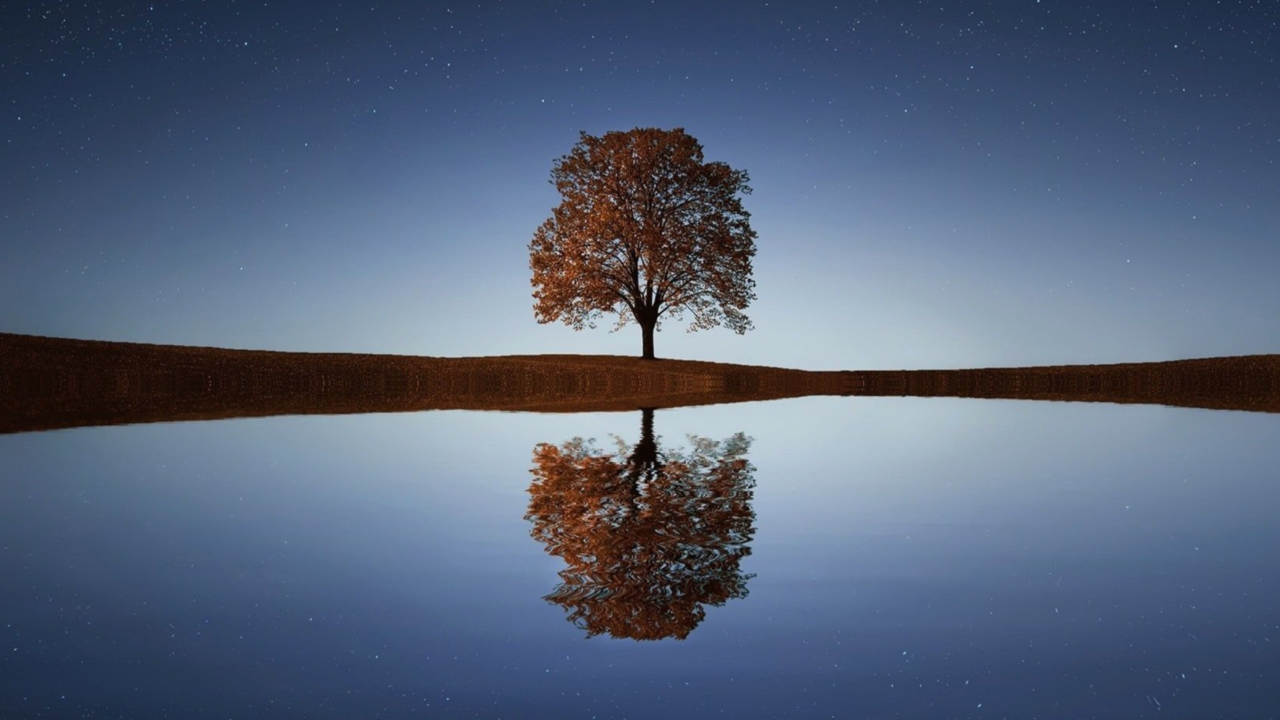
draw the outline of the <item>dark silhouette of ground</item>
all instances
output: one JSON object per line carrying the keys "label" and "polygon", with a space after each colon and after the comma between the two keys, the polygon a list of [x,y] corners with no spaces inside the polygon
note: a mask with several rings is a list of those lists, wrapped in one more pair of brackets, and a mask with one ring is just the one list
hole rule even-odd
{"label": "dark silhouette of ground", "polygon": [[386,355],[275,352],[59,339],[0,333],[0,433],[87,426],[295,414],[328,414],[459,409],[551,412],[622,411],[821,395],[903,395],[1159,404],[1280,413],[1280,354],[1134,364],[952,370],[818,372],[680,360],[643,361],[633,357],[560,355],[442,358]]}
{"label": "dark silhouette of ground", "polygon": [[57,339],[0,333],[0,433],[84,426],[297,414],[329,414],[457,409],[549,412],[620,411],[842,393],[849,379],[846,373],[825,373],[678,360],[643,361],[632,357],[559,355],[452,358],[326,353],[292,353]]}

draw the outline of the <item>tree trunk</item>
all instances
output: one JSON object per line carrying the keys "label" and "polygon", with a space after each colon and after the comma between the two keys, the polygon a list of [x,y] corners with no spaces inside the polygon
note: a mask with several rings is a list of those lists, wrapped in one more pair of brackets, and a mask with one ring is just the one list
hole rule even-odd
{"label": "tree trunk", "polygon": [[655,359],[654,348],[654,338],[656,323],[656,318],[652,318],[646,317],[638,319],[639,324],[642,330],[643,340],[643,351],[642,358],[650,360]]}
{"label": "tree trunk", "polygon": [[640,440],[635,446],[627,461],[627,476],[631,483],[631,497],[633,501],[639,498],[642,484],[647,484],[657,479],[663,468],[658,456],[658,449],[653,429],[654,408],[644,408],[642,412]]}
{"label": "tree trunk", "polygon": [[655,408],[642,408],[641,431],[639,445],[652,449],[647,452],[650,458],[656,462],[656,441],[654,433],[654,420]]}

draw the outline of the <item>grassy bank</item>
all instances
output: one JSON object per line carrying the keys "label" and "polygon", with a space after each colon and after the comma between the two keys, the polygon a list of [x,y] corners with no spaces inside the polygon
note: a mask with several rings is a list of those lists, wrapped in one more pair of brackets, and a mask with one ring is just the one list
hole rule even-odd
{"label": "grassy bank", "polygon": [[1280,356],[1268,355],[1116,365],[951,370],[818,372],[682,360],[643,361],[634,357],[557,355],[445,358],[366,354],[292,353],[59,339],[0,333],[0,433],[82,426],[296,414],[329,414],[453,409],[552,412],[623,411],[820,395],[905,395],[1161,404],[1271,412],[1280,412]]}

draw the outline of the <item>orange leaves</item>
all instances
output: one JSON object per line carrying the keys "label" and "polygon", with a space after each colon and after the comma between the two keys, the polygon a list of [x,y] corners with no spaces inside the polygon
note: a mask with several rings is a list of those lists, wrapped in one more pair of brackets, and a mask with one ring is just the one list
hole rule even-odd
{"label": "orange leaves", "polygon": [[692,437],[693,447],[687,452],[661,452],[648,425],[643,438],[628,455],[624,446],[609,454],[578,438],[558,446],[543,443],[535,448],[527,519],[533,522],[532,535],[566,563],[559,586],[545,599],[566,609],[572,622],[590,635],[602,634],[637,639],[684,638],[704,618],[705,607],[746,595],[749,576],[738,570],[754,531],[751,505],[754,469],[745,457],[751,441],[740,434],[721,442]]}
{"label": "orange leaves", "polygon": [[681,129],[638,128],[625,132],[610,132],[598,137],[583,133],[578,143],[552,166],[552,181],[562,198],[550,217],[537,230],[529,246],[536,319],[540,322],[562,321],[576,329],[593,326],[603,314],[617,313],[620,326],[634,319],[646,332],[646,351],[650,350],[653,331],[661,317],[692,315],[691,330],[724,325],[741,334],[752,326],[743,311],[755,297],[752,260],[755,254],[755,235],[739,196],[749,194],[748,173],[718,162],[705,162],[701,145]]}

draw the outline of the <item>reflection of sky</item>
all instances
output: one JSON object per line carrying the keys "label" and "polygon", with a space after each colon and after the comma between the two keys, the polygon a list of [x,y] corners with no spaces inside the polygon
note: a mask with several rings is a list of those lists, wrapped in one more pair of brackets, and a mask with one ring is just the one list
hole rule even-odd
{"label": "reflection of sky", "polygon": [[516,709],[550,715],[705,717],[710,712],[883,714],[929,704],[953,716],[977,707],[1016,718],[1057,706],[1066,714],[1155,712],[1148,695],[1182,715],[1244,714],[1269,691],[1259,674],[1278,664],[1272,609],[1280,589],[1268,568],[1280,545],[1271,517],[1279,499],[1273,416],[1149,407],[929,399],[827,399],[658,411],[654,427],[667,447],[691,433],[719,439],[741,430],[754,437],[756,535],[741,570],[754,574],[748,597],[708,610],[706,620],[683,642],[586,641],[543,596],[555,586],[561,564],[530,537],[525,520],[532,447],[580,435],[637,439],[640,414],[546,415],[455,413],[271,419],[75,430],[0,438],[6,496],[0,507],[0,569],[10,590],[0,600],[0,699],[10,704],[19,686],[33,707],[215,707],[225,715],[264,713],[264,699],[312,716],[343,717],[370,707],[507,714]]}
{"label": "reflection of sky", "polygon": [[5,3],[0,12],[0,330],[52,335],[243,347],[455,355],[537,352],[638,352],[637,332],[578,334],[533,323],[525,244],[557,198],[546,182],[552,159],[568,151],[580,131],[683,126],[704,142],[710,158],[750,170],[756,192],[747,202],[760,235],[754,334],[685,334],[673,326],[659,336],[659,354],[817,368],[959,366],[1159,359],[1279,351],[1276,232],[1280,227],[1276,10],[1273,3],[1024,2],[836,3],[759,2],[544,3],[338,3],[325,0],[300,10],[291,3]]}

